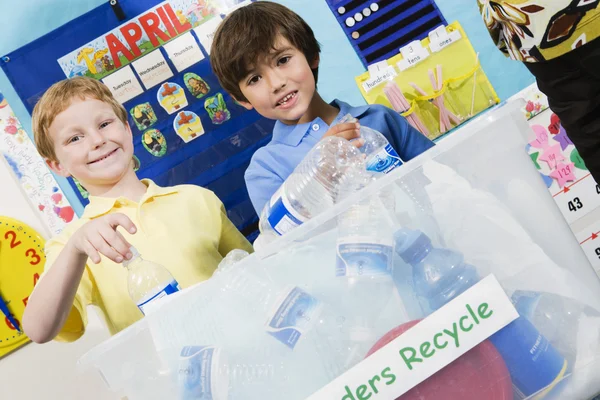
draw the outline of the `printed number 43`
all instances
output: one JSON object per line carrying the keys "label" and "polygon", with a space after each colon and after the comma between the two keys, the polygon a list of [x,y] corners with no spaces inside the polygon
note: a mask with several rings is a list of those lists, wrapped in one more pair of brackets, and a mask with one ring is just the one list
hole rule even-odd
{"label": "printed number 43", "polygon": [[568,205],[569,211],[575,212],[583,207],[583,205],[579,198],[580,197],[575,197],[572,201],[568,202]]}

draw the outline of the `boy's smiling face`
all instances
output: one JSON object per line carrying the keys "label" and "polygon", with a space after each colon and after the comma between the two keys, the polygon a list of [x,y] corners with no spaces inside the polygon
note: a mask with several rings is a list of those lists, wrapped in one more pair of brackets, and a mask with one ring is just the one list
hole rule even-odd
{"label": "boy's smiling face", "polygon": [[258,60],[256,65],[251,66],[250,71],[246,77],[239,82],[240,90],[248,101],[237,101],[248,109],[254,108],[258,113],[267,118],[281,121],[287,124],[297,124],[308,109],[316,90],[315,80],[312,69],[317,68],[319,63],[319,58],[310,61],[306,59],[305,55],[280,34],[277,38],[271,52]]}
{"label": "boy's smiling face", "polygon": [[99,100],[89,98],[81,99],[75,96],[68,107],[56,116],[49,128],[49,134],[53,140],[56,157],[58,161],[47,160],[48,166],[56,173],[65,177],[72,176],[78,179],[88,191],[95,187],[117,184],[131,169],[133,151],[132,134],[128,124],[124,124],[117,116],[110,105]]}

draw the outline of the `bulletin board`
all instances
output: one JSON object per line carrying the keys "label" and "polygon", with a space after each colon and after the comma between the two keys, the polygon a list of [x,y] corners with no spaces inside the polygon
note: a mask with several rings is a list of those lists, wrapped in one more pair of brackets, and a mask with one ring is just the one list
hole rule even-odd
{"label": "bulletin board", "polygon": [[[221,88],[210,67],[210,48],[215,30],[226,13],[250,2],[239,0],[121,0],[104,4],[31,43],[3,57],[0,64],[30,113],[43,92],[56,81],[81,75],[89,76],[104,82],[127,110],[134,138],[134,158],[139,178],[151,178],[160,186],[187,184],[199,185],[214,191],[224,204],[233,223],[251,240],[256,236],[258,218],[249,199],[243,176],[253,153],[270,140],[274,122],[263,118],[255,112],[245,110]],[[88,194],[77,182],[69,178],[78,198],[85,206]]]}
{"label": "bulletin board", "polygon": [[399,48],[414,40],[420,40],[427,37],[429,31],[438,26],[447,23],[433,0],[327,0],[328,4],[354,49],[359,56],[364,66],[387,59],[398,53]]}

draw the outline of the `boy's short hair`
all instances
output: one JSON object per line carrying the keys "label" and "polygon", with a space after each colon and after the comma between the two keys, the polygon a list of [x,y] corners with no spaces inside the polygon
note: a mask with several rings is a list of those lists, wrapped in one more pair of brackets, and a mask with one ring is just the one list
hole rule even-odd
{"label": "boy's short hair", "polygon": [[[320,46],[310,26],[296,13],[282,5],[268,1],[257,1],[236,10],[226,17],[217,30],[215,34],[211,50],[211,64],[214,72],[223,88],[235,98],[242,101],[248,101],[240,90],[239,82],[245,78],[250,71],[250,67],[262,57],[268,55],[274,48],[276,37],[280,34],[305,55],[309,64],[320,54]],[[318,78],[318,67],[312,71],[316,82]]]}
{"label": "boy's short hair", "polygon": [[55,83],[47,90],[35,106],[32,115],[32,123],[36,147],[41,156],[53,161],[57,161],[55,151],[54,144],[49,134],[49,128],[57,115],[67,109],[75,96],[81,99],[89,98],[101,101],[110,105],[119,119],[126,125],[128,118],[127,112],[123,106],[116,100],[108,88],[102,83],[92,78],[86,77],[75,77]]}

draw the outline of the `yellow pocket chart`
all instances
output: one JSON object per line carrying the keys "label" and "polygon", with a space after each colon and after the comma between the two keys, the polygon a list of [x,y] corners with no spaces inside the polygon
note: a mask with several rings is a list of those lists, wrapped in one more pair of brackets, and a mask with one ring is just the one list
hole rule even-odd
{"label": "yellow pocket chart", "polygon": [[393,109],[405,116],[410,123],[431,139],[435,139],[500,101],[495,91],[481,67],[478,56],[458,21],[444,27],[440,27],[430,33],[428,38],[410,44],[403,48],[399,54],[378,64],[372,71],[366,72],[355,78],[357,85],[368,104],[381,104]]}

